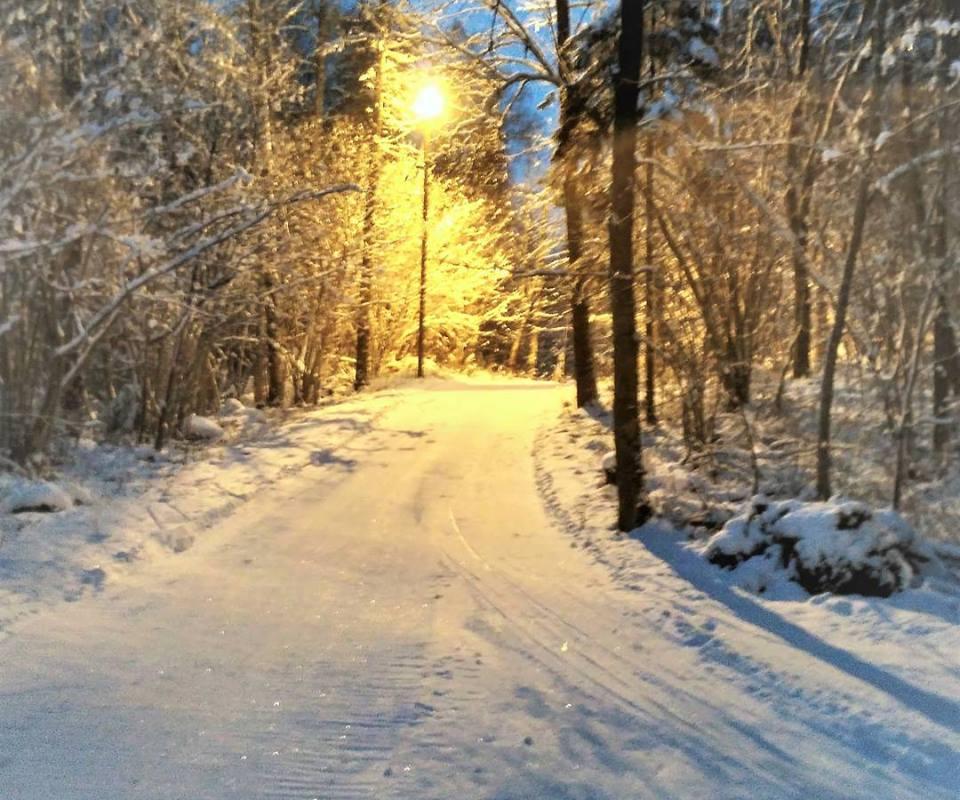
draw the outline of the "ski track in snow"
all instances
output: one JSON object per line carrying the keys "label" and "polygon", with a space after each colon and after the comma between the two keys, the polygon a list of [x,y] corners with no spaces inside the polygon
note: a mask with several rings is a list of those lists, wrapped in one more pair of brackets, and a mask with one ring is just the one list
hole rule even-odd
{"label": "ski track in snow", "polygon": [[931,686],[818,636],[764,604],[732,589],[667,531],[646,530],[640,540],[613,541],[590,509],[577,505],[557,466],[564,453],[546,452],[534,431],[556,414],[567,390],[532,384],[427,381],[425,388],[400,390],[352,435],[331,444],[323,422],[346,413],[334,406],[304,422],[299,435],[316,438],[314,471],[292,467],[236,504],[184,553],[154,559],[107,582],[100,593],[16,619],[0,646],[0,800],[171,800],[397,798],[432,800],[641,800],[645,798],[824,798],[955,798],[960,788],[960,667],[951,686]]}

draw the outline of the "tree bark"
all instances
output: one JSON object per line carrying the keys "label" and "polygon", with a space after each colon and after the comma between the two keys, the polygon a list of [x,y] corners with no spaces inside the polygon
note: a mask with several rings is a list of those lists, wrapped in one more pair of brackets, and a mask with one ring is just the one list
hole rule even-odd
{"label": "tree bark", "polygon": [[633,242],[637,112],[640,69],[643,48],[644,0],[623,0],[620,11],[621,23],[618,44],[618,69],[615,79],[612,174],[610,195],[611,209],[609,223],[610,279],[610,302],[613,321],[614,385],[613,425],[617,468],[618,526],[621,531],[628,531],[635,527],[638,517],[638,505],[643,482],[642,458],[638,411],[638,357],[634,287]]}
{"label": "tree bark", "polygon": [[[272,48],[265,33],[266,19],[260,0],[248,0],[247,5],[251,55],[259,74],[260,86],[256,87],[255,101],[257,150],[261,177],[266,181],[270,181],[273,149],[270,104],[265,89],[272,58]],[[262,344],[267,365],[266,401],[269,406],[282,405],[284,400],[284,374],[280,341],[280,325],[275,293],[280,280],[271,270],[268,264],[261,262],[260,273],[261,292],[260,309],[264,322],[265,340]],[[262,247],[265,241],[262,234],[258,234],[258,240]]]}
{"label": "tree bark", "polygon": [[[933,443],[934,452],[939,456],[946,451],[955,426],[949,418],[951,389],[955,399],[960,396],[960,360],[949,305],[949,275],[953,271],[949,259],[950,205],[948,193],[953,171],[952,167],[953,155],[948,153],[941,158],[940,186],[934,205],[935,218],[937,227],[933,247],[933,254],[939,274],[934,331],[933,412],[934,416]],[[945,85],[949,82],[951,66],[960,54],[960,46],[951,35],[945,38],[941,78]],[[945,110],[940,116],[938,131],[941,147],[945,148],[955,136],[955,117]]]}
{"label": "tree bark", "polygon": [[[354,390],[358,391],[368,385],[370,377],[371,306],[373,291],[373,276],[372,247],[375,230],[377,193],[380,179],[380,140],[382,135],[383,87],[383,76],[385,61],[385,52],[382,26],[386,23],[382,12],[378,21],[377,64],[375,80],[372,127],[373,133],[369,183],[365,197],[362,254],[359,282],[359,292],[356,323],[356,341]],[[381,13],[384,7],[381,3]]]}
{"label": "tree bark", "polygon": [[594,366],[594,357],[590,325],[590,309],[582,263],[583,218],[576,179],[568,173],[564,181],[564,202],[567,234],[568,260],[573,279],[572,300],[572,330],[577,407],[581,407],[596,402],[598,397]]}
{"label": "tree bark", "polygon": [[646,160],[644,195],[645,209],[645,253],[646,261],[644,277],[645,301],[645,319],[644,342],[645,366],[645,421],[650,425],[657,424],[656,405],[656,319],[658,300],[656,295],[657,287],[654,259],[654,239],[653,235],[654,219],[653,205],[654,201],[654,148],[652,134],[648,134],[646,150]]}
{"label": "tree bark", "polygon": [[[656,275],[654,260],[654,165],[655,145],[653,131],[647,132],[644,197],[645,209],[645,257],[646,261],[644,279],[645,322],[644,339],[645,370],[644,397],[645,422],[649,425],[657,425],[656,408],[656,316],[658,304]],[[655,59],[648,52],[649,74],[652,81],[656,75]],[[652,12],[648,31],[652,34],[656,16]]]}
{"label": "tree bark", "polygon": [[[806,129],[805,121],[806,105],[801,84],[799,97],[791,115],[788,137],[787,162],[790,184],[784,197],[789,226],[793,237],[792,260],[794,283],[794,321],[796,332],[794,340],[793,373],[795,378],[807,377],[811,370],[810,354],[812,335],[811,297],[807,253],[809,198],[812,187],[812,175],[809,164],[804,176],[801,167],[802,149],[797,140],[803,135]],[[802,82],[806,74],[809,59],[811,0],[801,0],[801,45],[797,69],[798,84]]]}
{"label": "tree bark", "polygon": [[853,278],[862,243],[872,185],[872,169],[880,120],[877,112],[882,93],[884,80],[880,54],[885,51],[885,21],[888,0],[877,0],[874,9],[872,40],[873,68],[866,125],[866,153],[859,177],[852,228],[836,303],[834,324],[827,345],[821,387],[820,405],[818,419],[817,474],[817,494],[820,500],[827,500],[831,495],[831,413],[834,391],[835,375],[839,346],[844,334],[846,316],[849,305]]}
{"label": "tree bark", "polygon": [[317,117],[321,119],[325,116],[326,70],[326,57],[324,50],[328,13],[327,0],[316,0],[315,19],[317,28],[314,52],[314,111]]}
{"label": "tree bark", "polygon": [[[572,279],[571,316],[577,406],[582,407],[598,400],[590,324],[590,311],[587,284],[582,263],[583,217],[580,190],[570,152],[579,104],[575,86],[569,85],[562,90],[560,114],[561,120],[556,155],[562,161],[563,179],[563,196],[567,234],[568,264]],[[562,76],[566,79],[569,75],[564,48],[570,36],[569,0],[556,0],[558,65]]]}

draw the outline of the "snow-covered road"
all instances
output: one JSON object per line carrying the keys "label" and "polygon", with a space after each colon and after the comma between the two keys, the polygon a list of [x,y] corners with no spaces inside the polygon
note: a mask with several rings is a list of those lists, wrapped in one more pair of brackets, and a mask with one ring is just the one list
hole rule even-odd
{"label": "snow-covered road", "polygon": [[212,800],[402,798],[412,800],[718,798],[956,798],[960,792],[960,717],[956,701],[859,659],[783,620],[751,600],[698,581],[699,569],[668,537],[651,541],[642,583],[627,586],[572,542],[540,499],[531,451],[538,428],[555,417],[565,390],[531,384],[472,385],[432,382],[432,391],[400,390],[381,394],[375,414],[346,419],[357,431],[327,450],[324,425],[345,426],[337,406],[310,418],[317,440],[316,464],[254,495],[186,552],[151,563],[92,595],[18,621],[0,644],[0,800]]}

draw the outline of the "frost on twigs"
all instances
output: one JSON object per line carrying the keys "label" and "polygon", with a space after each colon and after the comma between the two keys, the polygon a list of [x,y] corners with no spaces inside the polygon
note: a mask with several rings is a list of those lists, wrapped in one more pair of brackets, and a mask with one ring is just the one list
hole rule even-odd
{"label": "frost on twigs", "polygon": [[[743,512],[732,519],[710,539],[704,553],[709,561],[722,567],[755,573],[760,564],[773,580],[777,571],[812,594],[826,592],[886,597],[915,583],[923,573],[937,571],[941,566],[931,547],[894,511],[874,510],[860,503],[832,500],[828,502],[772,501],[759,494],[751,500]],[[761,580],[755,588],[762,593],[766,583]]]}

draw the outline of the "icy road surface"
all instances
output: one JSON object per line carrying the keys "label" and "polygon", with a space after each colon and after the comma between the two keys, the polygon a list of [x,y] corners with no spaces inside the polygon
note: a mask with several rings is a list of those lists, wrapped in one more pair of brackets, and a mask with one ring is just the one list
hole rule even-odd
{"label": "icy road surface", "polygon": [[643,585],[622,586],[573,542],[543,506],[531,456],[538,428],[553,419],[565,394],[560,389],[516,384],[477,386],[432,382],[430,391],[394,390],[349,411],[356,433],[326,450],[325,424],[345,425],[337,406],[310,418],[318,446],[314,465],[256,494],[184,553],[160,559],[84,598],[18,621],[0,643],[0,799],[5,800],[218,800],[384,798],[419,800],[640,800],[644,798],[819,799],[960,797],[957,699],[868,663],[805,632],[738,594],[700,591],[690,584],[696,570],[667,539],[650,541]]}

